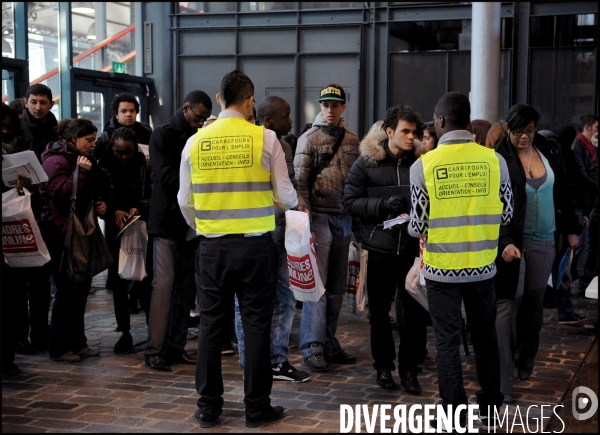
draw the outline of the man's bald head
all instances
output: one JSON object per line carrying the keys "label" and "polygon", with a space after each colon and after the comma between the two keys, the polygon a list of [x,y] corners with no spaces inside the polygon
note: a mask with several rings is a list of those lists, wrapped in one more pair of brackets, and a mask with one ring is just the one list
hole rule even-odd
{"label": "man's bald head", "polygon": [[284,136],[290,132],[291,130],[292,121],[290,117],[290,107],[287,101],[277,96],[267,96],[257,103],[256,107],[259,123],[269,129],[273,130],[279,137]]}

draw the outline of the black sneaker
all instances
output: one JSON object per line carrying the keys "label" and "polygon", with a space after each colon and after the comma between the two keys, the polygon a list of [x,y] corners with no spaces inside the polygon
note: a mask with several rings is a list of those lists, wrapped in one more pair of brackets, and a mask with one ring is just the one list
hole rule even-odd
{"label": "black sneaker", "polygon": [[230,341],[227,341],[222,344],[222,349],[221,354],[224,355],[233,355],[236,353],[235,352],[232,345]]}
{"label": "black sneaker", "polygon": [[305,372],[299,371],[291,365],[286,361],[281,363],[273,364],[272,365],[273,380],[281,380],[295,382],[307,382],[310,378],[309,374]]}
{"label": "black sneaker", "polygon": [[315,353],[304,359],[304,363],[307,367],[313,371],[318,372],[328,372],[328,365],[323,356],[323,353]]}
{"label": "black sneaker", "polygon": [[377,384],[385,389],[396,389],[397,385],[393,379],[392,372],[388,369],[381,369],[377,371]]}
{"label": "black sneaker", "polygon": [[195,413],[195,418],[198,422],[200,426],[200,427],[207,428],[211,428],[215,426],[219,421],[219,415],[216,416],[212,415],[208,415],[200,412],[199,408]]}
{"label": "black sneaker", "polygon": [[259,417],[252,418],[246,417],[246,427],[251,428],[256,428],[268,423],[274,422],[279,420],[283,417],[283,413],[284,409],[282,406],[274,406],[271,410],[258,416]]}
{"label": "black sneaker", "polygon": [[325,360],[329,363],[348,364],[354,364],[357,360],[356,356],[351,355],[347,353],[340,347],[336,347],[331,351],[324,353]]}
{"label": "black sneaker", "polygon": [[36,355],[39,351],[30,343],[28,339],[23,340],[25,341],[21,341],[17,343],[15,350],[15,352],[20,354],[27,355]]}
{"label": "black sneaker", "polygon": [[114,353],[119,354],[121,354],[126,353],[131,351],[133,347],[133,342],[131,334],[128,331],[127,333],[123,333],[119,340],[117,342],[114,347]]}
{"label": "black sneaker", "polygon": [[583,317],[575,313],[566,316],[561,319],[558,320],[559,324],[572,325],[577,325],[582,323],[586,321],[588,317]]}

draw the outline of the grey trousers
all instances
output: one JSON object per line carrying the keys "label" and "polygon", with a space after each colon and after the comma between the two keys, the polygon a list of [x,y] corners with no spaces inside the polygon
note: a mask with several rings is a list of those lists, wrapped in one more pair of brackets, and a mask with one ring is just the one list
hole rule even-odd
{"label": "grey trousers", "polygon": [[521,258],[519,280],[514,300],[510,299],[498,299],[497,304],[496,331],[497,329],[500,358],[501,390],[505,397],[505,401],[510,401],[512,397],[513,381],[513,361],[518,368],[524,370],[533,369],[534,361],[539,345],[539,334],[543,320],[543,302],[545,290],[555,257],[555,241],[536,241],[532,239],[524,238]]}

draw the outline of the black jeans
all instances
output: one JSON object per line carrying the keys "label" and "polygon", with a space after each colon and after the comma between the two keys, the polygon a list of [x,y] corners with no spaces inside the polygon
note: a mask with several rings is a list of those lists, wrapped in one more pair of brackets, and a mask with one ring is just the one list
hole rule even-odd
{"label": "black jeans", "polygon": [[423,361],[425,357],[426,341],[427,313],[408,293],[405,289],[406,276],[414,261],[414,255],[406,255],[386,254],[373,251],[369,251],[367,270],[367,289],[370,313],[371,333],[371,352],[375,361],[373,365],[376,370],[384,369],[395,370],[394,361],[396,357],[394,340],[388,314],[391,308],[392,299],[396,293],[396,318],[399,326],[400,336],[400,341],[398,353],[398,364],[399,372],[403,377],[409,370],[414,371]]}
{"label": "black jeans", "polygon": [[198,243],[197,239],[188,242],[155,237],[153,255],[154,277],[148,326],[148,340],[145,352],[146,355],[169,354],[183,351],[187,340],[187,320],[189,315],[190,305],[193,300],[195,288],[193,271],[194,257]]}
{"label": "black jeans", "polygon": [[48,315],[50,307],[51,293],[50,278],[52,271],[51,261],[40,267],[22,268],[14,268],[13,271],[15,278],[19,284],[19,291],[15,293],[16,302],[14,308],[18,313],[15,317],[15,334],[17,342],[22,342],[30,338],[33,345],[40,350],[45,350],[48,345],[48,336],[49,332]]}
{"label": "black jeans", "polygon": [[4,261],[4,256],[2,253],[2,288],[1,292],[2,298],[2,304],[1,309],[2,317],[1,321],[2,325],[2,367],[15,361],[16,334],[13,331],[17,315],[15,308],[16,304],[16,295],[20,289],[19,281],[15,279],[14,269],[6,265]]}
{"label": "black jeans", "polygon": [[446,283],[426,280],[429,309],[433,324],[436,338],[436,360],[440,395],[444,404],[456,406],[468,403],[463,381],[460,353],[461,330],[462,326],[461,302],[464,301],[465,309],[473,340],[477,376],[481,389],[476,393],[478,404],[485,406],[502,406],[503,395],[500,391],[500,372],[499,351],[495,326],[496,312],[496,299],[493,278],[484,281],[464,283]]}
{"label": "black jeans", "polygon": [[201,413],[213,416],[221,415],[223,403],[223,386],[221,364],[222,333],[226,322],[230,322],[227,312],[234,302],[233,298],[236,294],[239,302],[245,341],[244,389],[245,394],[246,416],[252,418],[270,410],[270,396],[273,378],[271,369],[270,342],[271,321],[276,297],[276,285],[278,257],[271,235],[268,233],[260,237],[220,238],[201,238],[196,259],[196,281],[200,312],[200,322],[198,330],[198,346],[195,385],[200,398],[196,401]]}

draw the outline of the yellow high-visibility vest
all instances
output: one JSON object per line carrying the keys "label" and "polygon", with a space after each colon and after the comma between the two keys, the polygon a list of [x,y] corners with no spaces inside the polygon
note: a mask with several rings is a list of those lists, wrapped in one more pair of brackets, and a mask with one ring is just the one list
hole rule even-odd
{"label": "yellow high-visibility vest", "polygon": [[500,165],[494,150],[486,148],[473,142],[461,144],[443,145],[422,156],[425,180],[430,203],[428,236],[423,256],[424,263],[436,269],[453,270],[483,267],[494,263],[497,253],[498,241],[503,205],[499,197],[500,185]]}
{"label": "yellow high-visibility vest", "polygon": [[195,213],[196,232],[207,235],[213,234],[258,233],[272,231],[275,227],[275,215],[270,172],[262,167],[261,162],[263,153],[264,127],[254,125],[241,118],[231,117],[219,119],[206,128],[199,129],[194,138],[190,152],[191,174]]}

